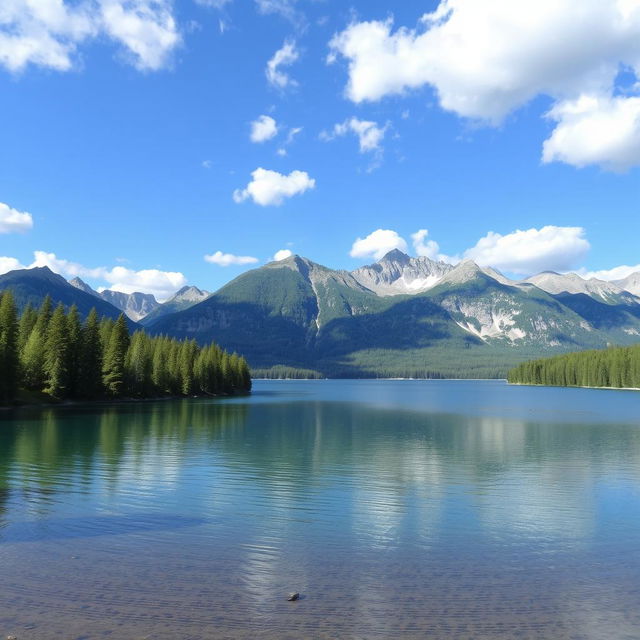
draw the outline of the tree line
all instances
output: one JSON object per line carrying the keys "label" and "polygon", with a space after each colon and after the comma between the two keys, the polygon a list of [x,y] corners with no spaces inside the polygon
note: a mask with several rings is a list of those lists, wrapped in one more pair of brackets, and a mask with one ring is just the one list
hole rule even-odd
{"label": "tree line", "polygon": [[629,347],[613,347],[601,350],[595,350],[573,353],[522,363],[509,372],[508,381],[512,383],[549,385],[556,386],[577,386],[631,388],[640,388],[640,344]]}
{"label": "tree line", "polygon": [[83,323],[74,304],[67,312],[61,303],[54,309],[49,295],[38,310],[29,305],[18,315],[12,292],[0,292],[0,404],[12,404],[26,394],[43,393],[55,399],[150,398],[154,397],[226,394],[250,391],[251,377],[246,360],[236,354],[229,354],[214,343],[201,348],[194,340],[176,340],[164,336],[152,337],[139,330],[131,335],[124,314],[117,319],[99,318],[94,308]]}

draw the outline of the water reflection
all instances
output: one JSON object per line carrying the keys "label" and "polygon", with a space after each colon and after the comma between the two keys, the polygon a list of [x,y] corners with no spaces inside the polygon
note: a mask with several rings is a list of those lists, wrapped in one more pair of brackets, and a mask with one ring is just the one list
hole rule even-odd
{"label": "water reflection", "polygon": [[[640,604],[640,558],[636,547],[640,529],[640,428],[629,422],[538,421],[462,408],[460,412],[420,409],[419,402],[399,403],[386,388],[383,405],[365,404],[359,382],[352,383],[357,401],[347,402],[345,387],[334,398],[300,385],[294,398],[276,392],[232,401],[183,401],[19,411],[0,416],[0,563],[6,575],[0,587],[0,633],[8,625],[34,625],[38,640],[62,636],[72,624],[88,639],[125,625],[127,638],[152,632],[154,637],[228,637],[390,637],[402,629],[405,637],[509,637],[564,638],[583,627],[596,635],[608,620],[624,630],[640,622],[627,607]],[[282,603],[279,596],[293,588],[309,595],[296,610]],[[68,577],[68,558],[78,556],[83,571]],[[88,602],[96,615],[86,617]],[[575,417],[579,407],[566,408]]]}

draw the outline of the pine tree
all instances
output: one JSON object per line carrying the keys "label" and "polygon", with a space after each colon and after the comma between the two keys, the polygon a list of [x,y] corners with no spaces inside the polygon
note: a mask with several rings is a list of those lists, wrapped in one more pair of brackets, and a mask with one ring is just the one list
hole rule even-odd
{"label": "pine tree", "polygon": [[21,362],[23,377],[23,384],[28,389],[36,391],[42,391],[45,384],[45,348],[48,328],[52,313],[52,304],[50,296],[47,295],[42,304],[38,312],[35,324],[32,329],[21,353]]}
{"label": "pine tree", "polygon": [[124,314],[121,314],[114,325],[109,338],[109,342],[106,349],[103,362],[103,383],[108,394],[115,397],[119,396],[124,392],[125,370],[125,361],[127,350],[129,346],[129,333]]}
{"label": "pine tree", "polygon": [[102,348],[100,334],[100,327],[96,310],[93,307],[82,329],[81,336],[80,352],[78,360],[78,390],[80,397],[92,399],[102,396],[104,389],[102,379]]}
{"label": "pine tree", "polygon": [[169,379],[167,366],[168,342],[164,337],[154,338],[153,346],[151,379],[153,387],[156,393],[163,395],[167,393],[169,389]]}
{"label": "pine tree", "polygon": [[82,335],[82,327],[77,307],[74,303],[67,314],[68,359],[67,365],[68,373],[68,396],[72,398],[78,396],[79,392],[79,362],[81,349]]}
{"label": "pine tree", "polygon": [[0,403],[7,403],[15,401],[17,397],[19,376],[19,354],[18,349],[19,335],[17,313],[14,301],[13,295],[9,290],[1,294],[0,303]]}
{"label": "pine tree", "polygon": [[45,375],[45,392],[56,398],[63,398],[67,396],[69,385],[69,340],[67,320],[62,302],[56,308],[49,323],[45,345],[44,369]]}
{"label": "pine tree", "polygon": [[29,302],[23,311],[19,321],[19,338],[18,345],[20,354],[22,352],[37,320],[38,314]]}

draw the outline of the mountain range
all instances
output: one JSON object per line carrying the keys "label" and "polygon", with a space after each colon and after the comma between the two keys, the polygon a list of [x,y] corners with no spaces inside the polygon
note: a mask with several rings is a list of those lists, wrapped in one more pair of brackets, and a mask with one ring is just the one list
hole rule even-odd
{"label": "mountain range", "polygon": [[106,289],[100,292],[96,291],[78,277],[75,277],[68,283],[78,289],[108,302],[124,313],[132,320],[144,325],[166,314],[182,310],[205,299],[209,294],[209,292],[201,290],[194,286],[186,286],[182,288],[166,301],[162,303],[158,302],[153,295],[139,292],[125,293]]}
{"label": "mountain range", "polygon": [[77,277],[70,283],[45,268],[15,271],[0,277],[0,290],[9,287],[20,290],[19,305],[29,289],[31,303],[45,291],[68,306],[75,296],[83,296],[81,314],[94,299],[106,306],[97,310],[112,317],[123,311],[151,333],[194,339],[202,343],[214,340],[226,349],[244,354],[258,376],[293,368],[328,376],[427,376],[486,377],[503,376],[510,366],[529,358],[561,352],[640,342],[640,272],[616,282],[582,278],[575,274],[542,273],[525,280],[511,280],[499,272],[467,260],[454,266],[424,257],[412,258],[395,249],[375,263],[352,271],[333,270],[296,255],[244,273],[211,295],[195,287],[185,287],[163,305],[147,294],[96,293]]}

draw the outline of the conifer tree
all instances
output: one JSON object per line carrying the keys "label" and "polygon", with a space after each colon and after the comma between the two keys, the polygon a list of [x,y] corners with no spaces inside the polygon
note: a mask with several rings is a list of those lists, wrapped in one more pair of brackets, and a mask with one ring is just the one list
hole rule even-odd
{"label": "conifer tree", "polygon": [[14,301],[13,295],[9,290],[1,294],[0,303],[0,403],[7,403],[12,402],[17,398],[19,374],[19,360],[18,345],[19,337],[17,313]]}
{"label": "conifer tree", "polygon": [[19,322],[19,338],[18,342],[19,352],[22,352],[37,320],[38,315],[36,311],[29,302],[21,314]]}
{"label": "conifer tree", "polygon": [[42,304],[38,312],[36,320],[23,349],[21,353],[21,360],[24,384],[26,388],[36,391],[42,391],[45,384],[45,348],[47,337],[47,333],[52,312],[52,304],[50,296],[47,295]]}
{"label": "conifer tree", "polygon": [[109,337],[109,342],[104,353],[103,368],[103,381],[106,391],[109,395],[117,397],[123,393],[125,377],[125,361],[127,350],[129,346],[129,333],[124,314],[121,314],[114,325]]}
{"label": "conifer tree", "polygon": [[67,395],[69,384],[69,341],[67,319],[62,302],[56,308],[50,320],[45,343],[44,371],[45,375],[45,387],[44,391],[55,398],[62,398]]}
{"label": "conifer tree", "polygon": [[80,352],[78,362],[78,380],[79,396],[91,399],[101,396],[103,392],[102,371],[102,348],[100,334],[100,327],[96,310],[93,307],[82,329],[81,336]]}
{"label": "conifer tree", "polygon": [[79,362],[81,349],[82,335],[82,327],[77,307],[74,303],[67,314],[68,361],[67,363],[68,377],[68,391],[67,395],[72,398],[77,397],[79,392]]}

